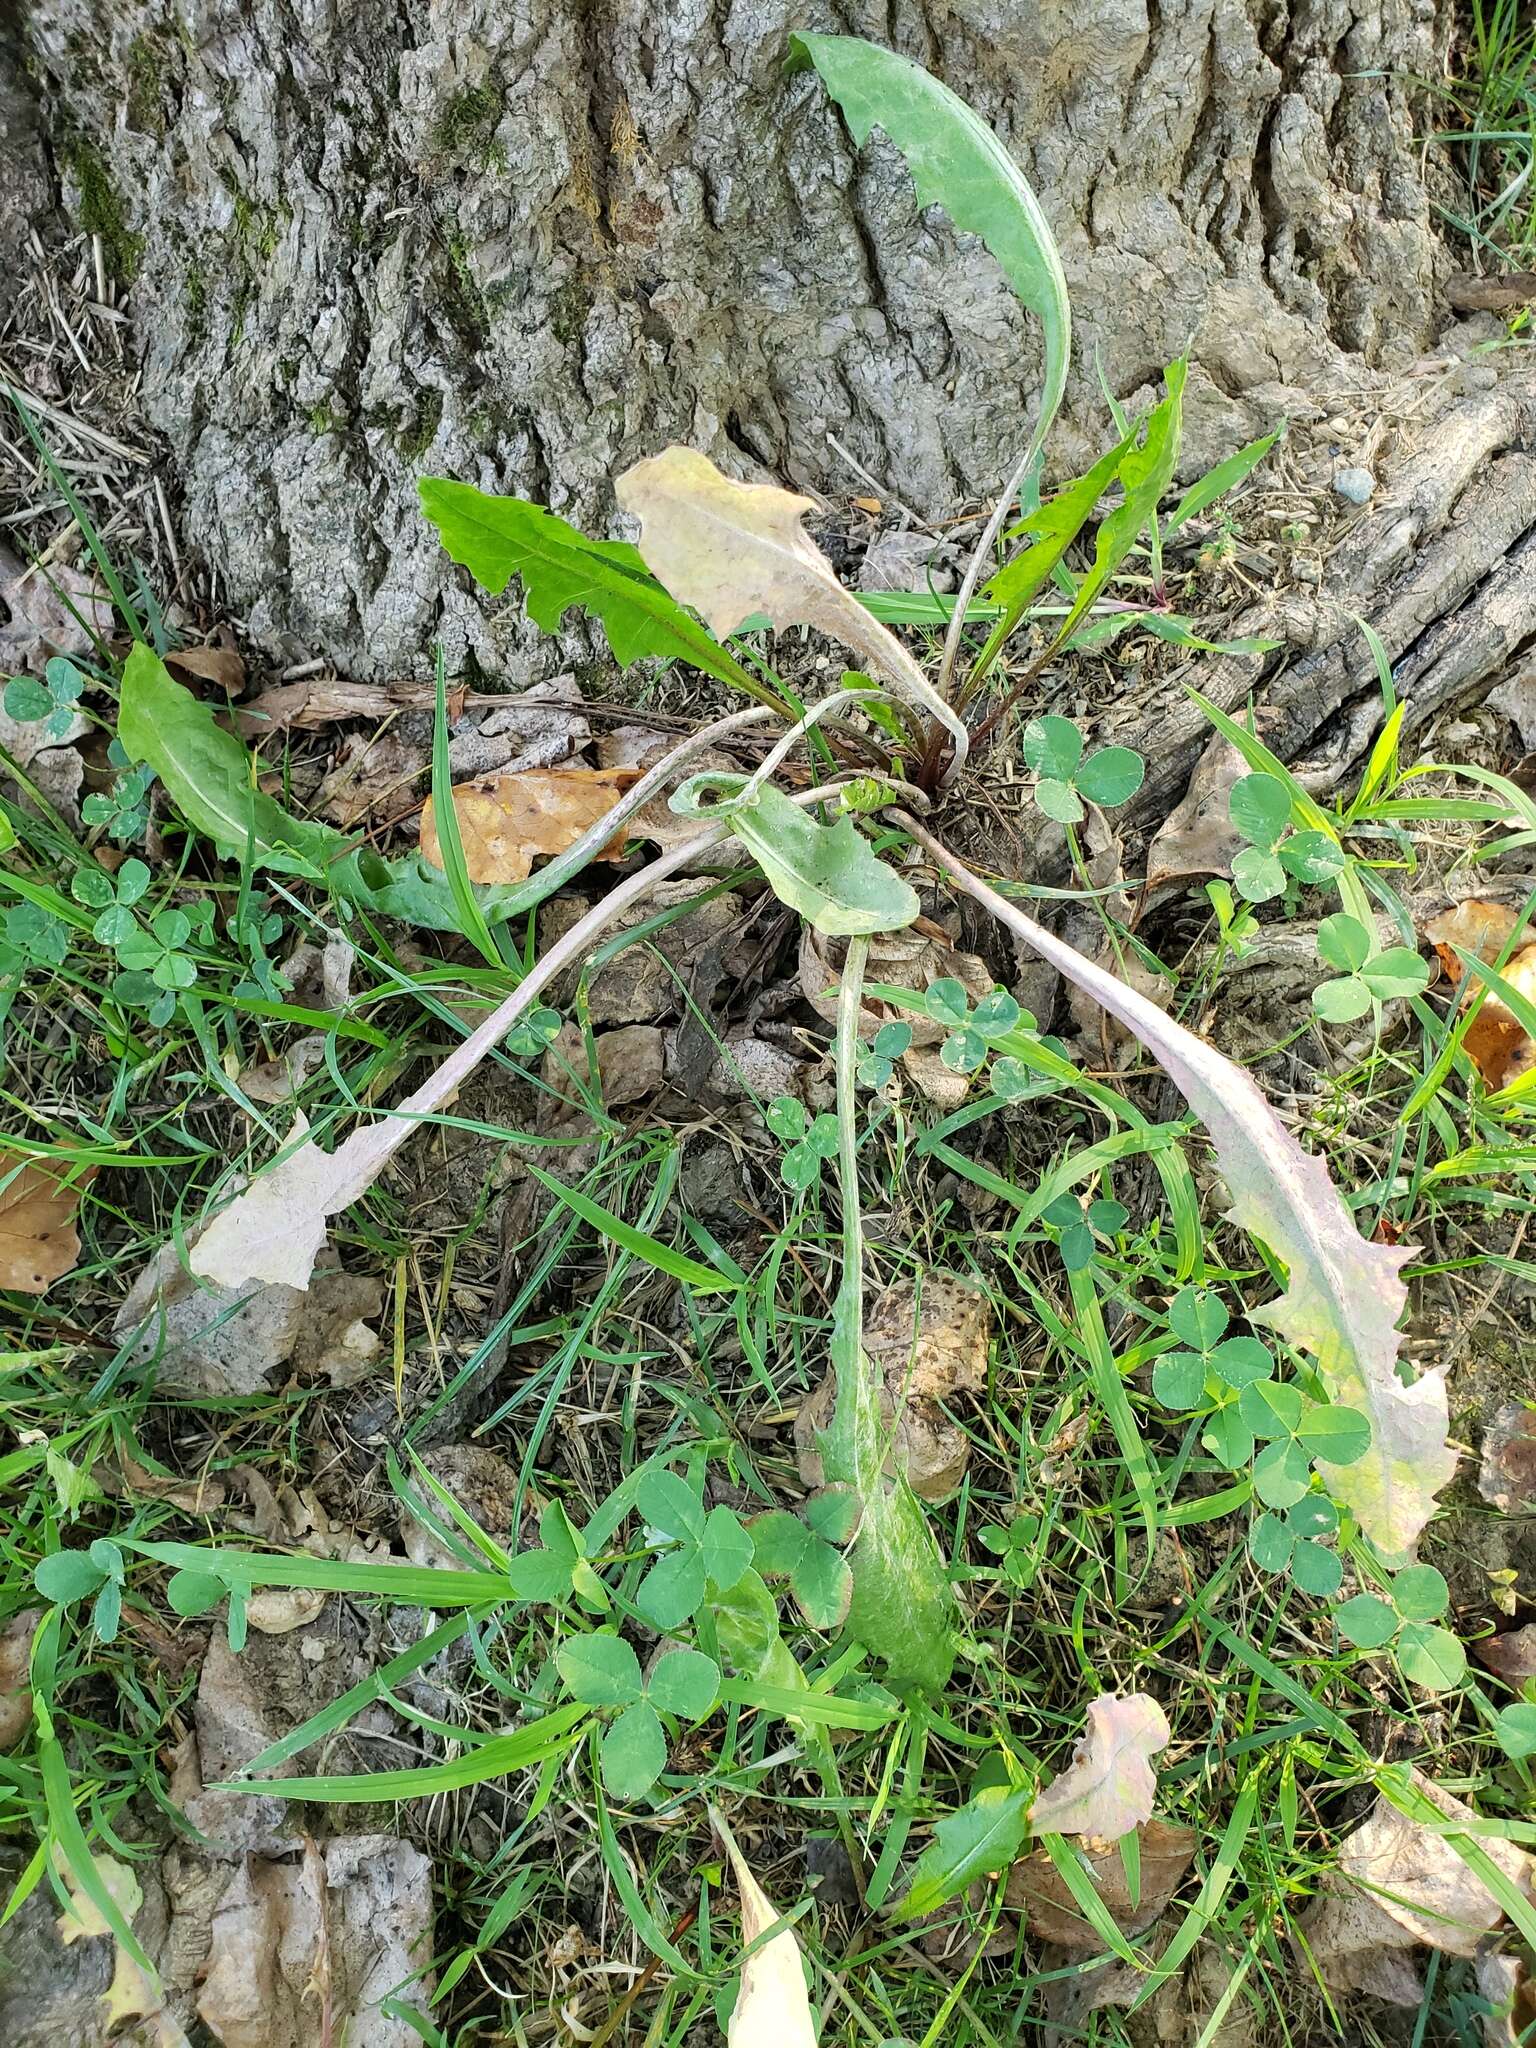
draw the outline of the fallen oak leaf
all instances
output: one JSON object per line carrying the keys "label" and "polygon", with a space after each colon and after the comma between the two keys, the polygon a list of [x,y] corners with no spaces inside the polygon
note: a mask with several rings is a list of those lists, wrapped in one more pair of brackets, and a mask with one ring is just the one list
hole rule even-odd
{"label": "fallen oak leaf", "polygon": [[[566,768],[524,770],[453,787],[452,795],[469,878],[476,883],[514,883],[529,877],[535,859],[562,853],[605,815],[639,777],[633,770]],[[422,812],[421,843],[423,854],[434,866],[443,867],[433,799],[428,798]],[[594,858],[608,860],[621,859],[630,831],[623,824]]]}
{"label": "fallen oak leaf", "polygon": [[56,1165],[0,1154],[0,1289],[37,1296],[74,1269],[81,1245],[75,1223],[83,1191],[95,1174],[95,1165],[72,1172],[66,1165]]}
{"label": "fallen oak leaf", "polygon": [[1351,1465],[1319,1460],[1334,1496],[1354,1513],[1362,1530],[1388,1560],[1407,1556],[1455,1469],[1458,1455],[1446,1440],[1449,1424],[1444,1365],[1405,1385],[1395,1369],[1406,1290],[1398,1273],[1411,1248],[1372,1245],[1361,1238],[1320,1157],[1307,1154],[1273,1111],[1249,1075],[1135,991],[1036,924],[976,876],[908,814],[889,812],[961,888],[1133,1031],[1163,1067],[1210,1133],[1233,1200],[1228,1219],[1265,1242],[1288,1267],[1288,1287],[1280,1297],[1249,1315],[1313,1356],[1333,1402],[1365,1413],[1372,1429],[1368,1451]]}
{"label": "fallen oak leaf", "polygon": [[1087,1709],[1088,1725],[1075,1750],[1073,1764],[1037,1796],[1029,1816],[1034,1831],[1080,1835],[1111,1843],[1150,1819],[1156,1795],[1156,1774],[1150,1759],[1171,1741],[1171,1730],[1161,1706],[1148,1694],[1100,1695]]}
{"label": "fallen oak leaf", "polygon": [[711,1822],[727,1849],[738,1886],[743,1945],[748,1952],[742,1965],[739,1988],[727,2029],[728,2048],[816,2048],[816,2038],[798,1942],[790,1926],[782,1926],[765,1941],[761,1938],[782,1918],[759,1885],[727,1826],[714,1810],[710,1809]]}

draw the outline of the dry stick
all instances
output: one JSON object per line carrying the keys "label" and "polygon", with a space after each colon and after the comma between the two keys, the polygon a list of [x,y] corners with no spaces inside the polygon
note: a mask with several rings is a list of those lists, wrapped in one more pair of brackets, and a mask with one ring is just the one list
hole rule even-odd
{"label": "dry stick", "polygon": [[[257,1282],[307,1288],[316,1257],[327,1235],[327,1219],[358,1200],[424,1117],[433,1113],[456,1092],[547,986],[582,958],[604,930],[659,883],[731,837],[728,824],[711,827],[665,853],[607,893],[540,958],[516,988],[427,1078],[425,1082],[383,1119],[355,1132],[330,1155],[308,1140],[266,1169],[209,1226],[191,1253],[190,1270],[227,1288]],[[791,801],[804,807],[835,795],[838,784],[793,794]]]}

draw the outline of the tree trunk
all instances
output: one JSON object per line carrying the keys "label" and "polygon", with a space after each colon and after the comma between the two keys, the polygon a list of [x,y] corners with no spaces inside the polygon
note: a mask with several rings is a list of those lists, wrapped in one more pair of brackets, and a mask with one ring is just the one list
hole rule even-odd
{"label": "tree trunk", "polygon": [[936,71],[992,124],[1035,183],[1062,245],[1078,324],[1073,383],[1050,459],[1068,471],[1102,447],[1106,418],[1099,381],[1129,400],[1190,345],[1189,463],[1207,463],[1338,377],[1403,365],[1432,338],[1447,260],[1433,233],[1402,80],[1437,69],[1432,0],[895,0],[883,8],[810,0],[184,0],[35,0],[21,33],[64,203],[131,284],[146,413],[167,438],[187,499],[187,524],[259,640],[298,659],[324,652],[360,678],[420,670],[437,631],[451,656],[524,673],[528,640],[515,603],[483,604],[464,588],[415,509],[414,478],[437,472],[541,499],[596,532],[612,525],[612,474],[672,439],[697,445],[728,467],[838,494],[861,488],[828,436],[921,515],[936,520],[996,491],[1024,441],[1039,384],[1039,341],[982,245],[914,206],[910,176],[883,138],[858,153],[818,81],[780,69],[791,27],[839,28],[884,40]]}

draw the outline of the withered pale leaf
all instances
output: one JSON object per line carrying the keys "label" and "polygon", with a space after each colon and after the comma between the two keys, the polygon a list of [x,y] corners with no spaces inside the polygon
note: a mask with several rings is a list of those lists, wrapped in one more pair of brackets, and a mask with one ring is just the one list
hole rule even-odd
{"label": "withered pale leaf", "polygon": [[1170,1742],[1171,1732],[1162,1707],[1147,1694],[1103,1695],[1089,1704],[1087,1731],[1077,1744],[1072,1765],[1037,1796],[1029,1818],[1035,1831],[1080,1835],[1112,1843],[1150,1818],[1156,1795],[1156,1774],[1150,1759]]}
{"label": "withered pale leaf", "polygon": [[963,721],[938,697],[910,654],[838,581],[828,561],[801,526],[804,515],[817,509],[812,499],[773,486],[740,483],[723,475],[702,453],[676,445],[630,469],[616,481],[618,503],[641,521],[640,554],[673,596],[699,612],[722,641],[749,617],[764,616],[777,628],[808,624],[851,649],[868,672],[880,676],[947,728],[955,742],[955,765],[962,763],[969,744]]}
{"label": "withered pale leaf", "polygon": [[[1480,1941],[1503,1921],[1501,1906],[1448,1840],[1427,1823],[1410,1818],[1381,1795],[1363,1824],[1340,1843],[1338,1862],[1301,1924],[1307,1944],[1328,1985],[1337,1992],[1362,1990],[1402,2004],[1416,2004],[1422,1990],[1411,1951],[1422,1944],[1463,1958],[1475,1955]],[[1518,1887],[1527,1889],[1535,1863],[1525,1851],[1495,1836],[1480,1834],[1477,1847]],[[1411,1784],[1448,1822],[1475,1825],[1479,1817],[1462,1802],[1414,1770]]]}
{"label": "withered pale leaf", "polygon": [[211,682],[229,697],[238,696],[245,686],[245,663],[235,646],[210,643],[202,646],[185,648],[167,653],[164,658],[166,667],[181,675]]}
{"label": "withered pale leaf", "polygon": [[1228,800],[1236,781],[1248,772],[1248,765],[1237,748],[1223,735],[1217,733],[1199,759],[1183,799],[1160,826],[1146,850],[1145,893],[1198,877],[1230,874],[1232,857],[1244,842],[1229,817]]}
{"label": "withered pale leaf", "polygon": [[[727,2029],[728,2048],[816,2048],[816,2038],[798,1942],[791,1928],[783,1927],[747,1957],[742,1967],[739,1991]],[[731,1835],[715,1816],[716,1827],[727,1847],[737,1881],[744,1949],[754,1943],[781,1917],[759,1885]]]}
{"label": "withered pale leaf", "polygon": [[[605,815],[637,778],[633,770],[568,768],[531,769],[456,786],[452,792],[469,879],[479,884],[516,883],[531,874],[534,859],[562,853]],[[443,867],[433,803],[429,797],[422,814],[421,843],[423,854],[434,866]],[[595,859],[621,858],[630,828],[622,826]]]}
{"label": "withered pale leaf", "polygon": [[66,1183],[63,1170],[35,1161],[19,1161],[15,1154],[0,1153],[0,1181],[13,1174],[7,1185],[0,1186],[0,1289],[41,1296],[52,1283],[72,1271],[81,1248],[76,1222],[83,1189],[96,1172],[94,1166],[80,1170]]}
{"label": "withered pale leaf", "polygon": [[1289,1270],[1283,1295],[1249,1314],[1313,1356],[1332,1401],[1366,1413],[1373,1433],[1367,1453],[1352,1465],[1323,1464],[1331,1490],[1388,1560],[1408,1556],[1457,1464],[1449,1442],[1445,1367],[1431,1369],[1406,1386],[1395,1370],[1406,1291],[1398,1272],[1413,1248],[1373,1245],[1362,1238],[1331,1179],[1325,1159],[1307,1153],[1271,1109],[1251,1077],[1136,991],[1053,936],[980,880],[914,819],[899,813],[904,829],[936,858],[958,885],[1130,1029],[1167,1072],[1211,1135],[1232,1199],[1229,1220],[1264,1241]]}

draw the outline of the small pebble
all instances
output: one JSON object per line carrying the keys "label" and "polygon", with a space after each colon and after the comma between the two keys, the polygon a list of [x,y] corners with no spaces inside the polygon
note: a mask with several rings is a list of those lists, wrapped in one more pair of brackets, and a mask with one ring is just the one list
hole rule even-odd
{"label": "small pebble", "polygon": [[1334,492],[1351,503],[1362,506],[1370,502],[1376,488],[1375,480],[1369,471],[1359,468],[1344,468],[1336,473],[1333,484]]}

